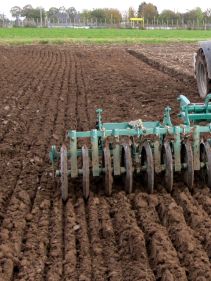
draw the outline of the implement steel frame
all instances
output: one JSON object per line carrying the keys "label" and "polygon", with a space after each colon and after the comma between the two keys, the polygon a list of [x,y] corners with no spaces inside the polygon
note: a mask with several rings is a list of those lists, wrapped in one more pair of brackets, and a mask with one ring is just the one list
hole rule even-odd
{"label": "implement steel frame", "polygon": [[[145,167],[140,167],[141,147],[144,141],[148,141],[152,148],[155,166],[155,172],[158,173],[165,170],[165,165],[161,163],[161,149],[165,139],[170,141],[174,161],[173,162],[174,171],[177,172],[184,168],[181,162],[181,144],[191,138],[192,144],[194,167],[196,171],[200,170],[205,164],[200,162],[200,144],[203,140],[203,134],[210,134],[211,130],[211,124],[199,125],[200,121],[211,121],[211,93],[206,98],[204,104],[191,103],[186,97],[181,95],[178,99],[180,102],[180,112],[178,116],[184,120],[184,124],[178,125],[172,125],[170,114],[172,108],[166,107],[164,111],[164,116],[162,125],[159,121],[152,121],[142,122],[142,120],[136,120],[134,125],[132,122],[112,123],[102,123],[102,109],[96,110],[97,116],[97,123],[96,128],[90,131],[78,132],[75,130],[69,130],[67,136],[70,141],[70,146],[67,157],[70,161],[71,170],[68,171],[68,175],[74,178],[83,172],[78,167],[78,159],[82,154],[82,150],[77,148],[78,139],[89,138],[91,141],[91,147],[89,153],[91,161],[92,173],[95,178],[105,171],[99,158],[103,155],[103,149],[107,143],[110,149],[113,161],[113,175],[120,175],[125,172],[125,168],[121,167],[122,145],[120,142],[121,137],[126,137],[130,139],[132,156],[133,162],[137,164],[133,168],[137,173],[147,168]],[[57,151],[55,146],[52,146],[50,153],[50,159],[53,164],[59,160],[61,153]],[[55,174],[60,175],[60,170],[57,170]]]}

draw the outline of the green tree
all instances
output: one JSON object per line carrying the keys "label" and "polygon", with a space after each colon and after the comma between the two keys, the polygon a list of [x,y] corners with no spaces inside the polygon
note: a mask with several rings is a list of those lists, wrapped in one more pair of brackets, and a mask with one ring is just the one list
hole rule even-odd
{"label": "green tree", "polygon": [[146,2],[143,2],[139,5],[138,10],[138,17],[144,17],[144,11],[147,4]]}
{"label": "green tree", "polygon": [[22,17],[26,17],[24,18],[29,19],[33,18],[32,14],[33,16],[33,9],[32,5],[25,5],[22,10]]}
{"label": "green tree", "polygon": [[23,7],[22,12],[22,17],[25,17],[25,19],[30,20],[38,20],[40,21],[41,19],[41,15],[42,17],[42,22],[45,18],[45,10],[42,8],[41,7],[33,8],[32,5],[27,5]]}
{"label": "green tree", "polygon": [[179,19],[180,15],[179,14],[174,12],[175,11],[169,10],[164,10],[160,13],[159,17],[160,19],[165,21],[170,20],[174,20],[174,21],[178,19]]}
{"label": "green tree", "polygon": [[92,15],[91,16],[91,11],[89,10],[83,10],[80,14],[80,19],[84,21],[91,21]]}
{"label": "green tree", "polygon": [[68,18],[68,16],[66,8],[63,6],[59,8],[58,18],[63,21],[66,21]]}
{"label": "green tree", "polygon": [[129,7],[128,12],[128,19],[133,18],[136,16],[136,13],[134,8],[133,7]]}
{"label": "green tree", "polygon": [[6,26],[4,25],[9,23],[9,19],[3,14],[0,14],[0,26],[2,27]]}
{"label": "green tree", "polygon": [[199,7],[198,6],[195,10],[195,14],[197,19],[197,21],[202,22],[204,19],[204,15],[202,9]]}
{"label": "green tree", "polygon": [[211,22],[211,9],[208,9],[203,13],[204,19],[206,22]]}
{"label": "green tree", "polygon": [[100,23],[104,22],[106,18],[105,10],[103,9],[93,9],[95,10],[91,11],[91,18],[95,21],[99,22]]}
{"label": "green tree", "polygon": [[139,6],[138,11],[138,17],[144,17],[147,21],[147,19],[150,20],[155,19],[153,18],[158,17],[159,13],[158,15],[158,10],[156,6],[151,3],[142,2]]}
{"label": "green tree", "polygon": [[201,9],[202,8],[197,7],[197,8],[191,10],[184,14],[184,21],[186,24],[190,24],[194,21],[198,21],[200,23],[203,21],[204,17],[204,15]]}
{"label": "green tree", "polygon": [[114,24],[119,24],[121,22],[122,18],[122,16],[119,10],[117,9],[104,9],[106,17],[106,21],[109,23]]}
{"label": "green tree", "polygon": [[48,10],[47,15],[51,22],[52,21],[57,21],[58,19],[59,9],[55,7],[52,7]]}
{"label": "green tree", "polygon": [[71,21],[74,21],[74,17],[75,19],[77,15],[78,14],[76,9],[73,7],[71,7],[67,9],[67,13],[68,17]]}
{"label": "green tree", "polygon": [[15,21],[19,21],[19,17],[20,18],[22,14],[22,10],[19,6],[15,6],[11,8],[10,12],[12,16],[13,17],[17,20]]}

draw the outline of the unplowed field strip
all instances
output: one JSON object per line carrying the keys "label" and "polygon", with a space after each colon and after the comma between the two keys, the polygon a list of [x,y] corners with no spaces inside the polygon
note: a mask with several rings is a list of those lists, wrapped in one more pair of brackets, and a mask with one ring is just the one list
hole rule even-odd
{"label": "unplowed field strip", "polygon": [[[125,48],[120,46],[34,46],[0,47],[0,81],[1,85],[0,98],[1,107],[0,112],[0,280],[46,280],[50,281],[73,280],[87,281],[100,280],[124,281],[145,280],[211,280],[211,267],[210,263],[211,251],[211,192],[206,188],[196,187],[192,195],[182,183],[175,182],[175,191],[169,196],[162,187],[152,195],[146,195],[144,184],[135,181],[134,193],[126,196],[122,182],[115,181],[113,194],[111,198],[103,196],[103,180],[93,181],[91,194],[88,202],[83,201],[81,179],[74,180],[69,188],[69,200],[64,204],[61,199],[58,180],[54,180],[48,157],[48,152],[52,144],[59,146],[64,142],[68,144],[65,135],[68,129],[86,130],[93,129],[95,125],[95,109],[104,108],[103,120],[111,122],[135,120],[139,118],[146,120],[162,120],[164,107],[168,105],[173,108],[172,117],[176,122],[178,107],[177,98],[179,94],[186,94],[190,100],[197,100],[197,92],[195,83],[180,79],[155,64],[153,66],[129,54]],[[180,54],[175,44],[175,54]]]}

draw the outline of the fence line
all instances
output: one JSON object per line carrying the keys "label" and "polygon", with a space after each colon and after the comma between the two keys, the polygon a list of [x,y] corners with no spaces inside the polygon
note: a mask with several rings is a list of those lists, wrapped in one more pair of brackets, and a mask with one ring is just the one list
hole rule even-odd
{"label": "fence line", "polygon": [[[10,20],[0,21],[0,27],[34,27],[63,28],[138,28],[142,29],[143,25],[139,23],[135,24],[129,21],[115,22],[114,20],[111,22],[106,22],[106,20],[99,21],[95,19],[89,19],[91,20],[84,19],[80,19],[76,18],[71,20],[72,19],[64,19],[50,20],[45,18],[41,23],[39,19],[8,21]],[[145,20],[144,29],[174,29],[207,30],[211,30],[211,21],[209,22],[204,21],[200,22],[196,20],[190,21],[186,23],[182,20],[174,20],[176,19],[166,20],[166,21],[155,18],[151,20]]]}

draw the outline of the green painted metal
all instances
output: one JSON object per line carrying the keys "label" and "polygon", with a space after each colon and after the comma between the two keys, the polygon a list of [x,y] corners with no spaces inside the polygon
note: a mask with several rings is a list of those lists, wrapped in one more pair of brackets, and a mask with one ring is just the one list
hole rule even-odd
{"label": "green painted metal", "polygon": [[211,98],[211,94],[208,94],[205,100],[205,103],[190,103],[190,102],[185,96],[181,95],[178,99],[179,102],[180,100],[180,112],[179,117],[180,117],[184,120],[184,124],[190,126],[191,122],[194,121],[199,121],[197,122],[206,121],[211,121],[211,102],[210,104]]}
{"label": "green painted metal", "polygon": [[155,173],[159,174],[157,173],[160,173],[162,171],[161,160],[161,149],[160,140],[158,139],[154,141],[154,157]]}
{"label": "green painted metal", "polygon": [[200,133],[199,126],[195,126],[194,128],[193,137],[193,153],[194,161],[193,159],[194,163],[194,170],[200,170]]}
{"label": "green painted metal", "polygon": [[98,143],[97,131],[95,128],[93,131],[92,129],[91,143],[91,147],[92,147],[91,151],[92,161],[92,172],[94,177],[97,176],[99,176],[99,160]]}
{"label": "green painted metal", "polygon": [[[70,154],[71,170],[71,177],[74,178],[78,176],[78,170],[77,155],[78,157],[77,150],[77,132],[74,130],[73,129],[70,133]],[[81,154],[82,156],[82,153]]]}
{"label": "green painted metal", "polygon": [[122,175],[121,174],[121,147],[119,143],[119,138],[117,135],[115,138],[115,142],[113,144],[113,152],[112,150],[113,156],[113,160],[114,176]]}
{"label": "green painted metal", "polygon": [[164,111],[164,113],[163,124],[167,126],[172,126],[171,117],[170,116],[171,108],[170,107],[166,107]]}
{"label": "green painted metal", "polygon": [[174,171],[176,172],[181,171],[181,128],[179,126],[175,126],[174,129],[174,139],[173,144],[174,160]]}
{"label": "green painted metal", "polygon": [[[211,134],[211,103],[211,93],[206,98],[204,103],[191,103],[186,97],[181,95],[178,99],[180,103],[180,110],[179,115],[183,122],[179,125],[177,124],[173,125],[170,114],[172,109],[169,107],[164,108],[163,122],[155,121],[142,121],[141,119],[129,122],[113,123],[103,123],[102,118],[102,109],[97,109],[96,128],[90,131],[79,132],[74,130],[69,130],[67,135],[70,141],[70,147],[67,155],[70,163],[70,167],[67,174],[73,178],[81,174],[81,168],[78,167],[78,159],[82,154],[81,148],[77,147],[78,140],[87,138],[90,139],[90,143],[89,156],[91,160],[91,167],[93,176],[96,177],[104,172],[103,161],[103,149],[108,142],[112,159],[112,163],[113,175],[120,175],[125,172],[123,161],[123,144],[126,142],[131,144],[131,152],[133,164],[133,170],[138,173],[145,168],[140,166],[140,162],[141,154],[140,149],[146,139],[152,147],[155,168],[155,172],[159,173],[165,169],[165,165],[161,164],[161,149],[165,140],[169,140],[173,156],[173,163],[174,171],[180,171],[186,167],[181,164],[181,145],[189,138],[192,142],[192,146],[194,162],[194,170],[198,170],[207,163],[200,163],[200,144],[204,134]],[[56,150],[56,146],[52,146],[50,153],[50,160],[53,164],[59,161],[60,157],[60,152]],[[59,169],[55,174],[60,175]],[[206,122],[201,124],[202,120]]]}

